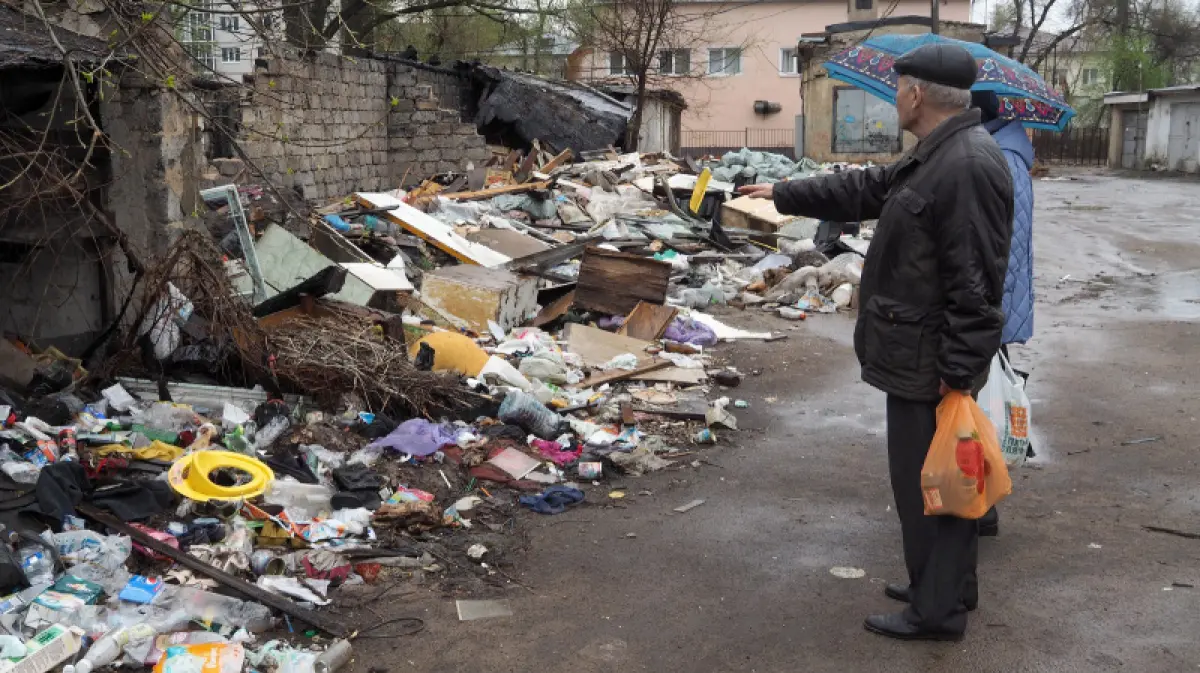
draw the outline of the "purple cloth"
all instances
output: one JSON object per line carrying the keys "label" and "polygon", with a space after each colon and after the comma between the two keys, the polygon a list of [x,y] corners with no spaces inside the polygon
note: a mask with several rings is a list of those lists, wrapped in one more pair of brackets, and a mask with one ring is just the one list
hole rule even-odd
{"label": "purple cloth", "polygon": [[686,343],[708,347],[715,346],[718,342],[715,332],[708,326],[690,319],[686,319],[682,317],[676,317],[666,329],[664,337],[669,340],[681,343]]}
{"label": "purple cloth", "polygon": [[444,446],[457,444],[457,433],[452,426],[432,423],[423,419],[411,419],[401,424],[388,435],[374,441],[367,446],[389,448],[398,452],[420,457],[432,455]]}

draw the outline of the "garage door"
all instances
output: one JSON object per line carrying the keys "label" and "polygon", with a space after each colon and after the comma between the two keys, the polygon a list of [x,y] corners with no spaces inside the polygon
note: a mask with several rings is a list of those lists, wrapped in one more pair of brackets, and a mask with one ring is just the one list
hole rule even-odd
{"label": "garage door", "polygon": [[1200,103],[1181,103],[1171,105],[1170,143],[1168,161],[1170,169],[1191,172],[1196,172],[1200,167]]}
{"label": "garage door", "polygon": [[1127,169],[1136,169],[1140,167],[1144,154],[1148,116],[1147,112],[1128,110],[1122,115],[1123,137],[1121,160],[1121,167]]}

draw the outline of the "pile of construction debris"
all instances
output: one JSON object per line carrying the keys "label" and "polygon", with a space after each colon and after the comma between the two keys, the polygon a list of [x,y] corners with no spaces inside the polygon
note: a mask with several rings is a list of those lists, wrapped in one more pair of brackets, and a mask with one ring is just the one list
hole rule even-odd
{"label": "pile of construction debris", "polygon": [[[758,153],[697,164],[660,156],[598,152],[574,161],[569,151],[552,156],[536,146],[528,154],[500,152],[489,164],[465,173],[432,177],[410,191],[356,194],[315,212],[307,232],[274,224],[256,227],[244,204],[245,187],[206,191],[204,200],[231,226],[181,235],[166,258],[144,272],[110,359],[91,371],[61,352],[0,339],[0,487],[11,493],[0,520],[17,535],[0,556],[0,592],[6,593],[0,643],[20,673],[42,673],[70,659],[77,670],[117,663],[166,669],[219,659],[221,669],[334,670],[351,656],[345,639],[314,651],[272,639],[258,646],[255,636],[300,621],[339,639],[355,628],[329,615],[343,587],[405,577],[469,576],[491,582],[506,562],[504,537],[528,511],[547,516],[581,506],[610,479],[688,465],[692,456],[736,428],[738,370],[713,365],[712,352],[722,341],[784,339],[784,333],[739,330],[724,306],[759,307],[793,320],[852,307],[868,238],[855,223],[820,223],[779,215],[768,202],[734,198],[733,184],[713,179],[724,168],[764,164]],[[766,163],[794,177],[797,167],[768,156]],[[835,169],[803,165],[809,176]],[[414,619],[393,635],[419,630]],[[81,659],[81,637],[94,640]]]}

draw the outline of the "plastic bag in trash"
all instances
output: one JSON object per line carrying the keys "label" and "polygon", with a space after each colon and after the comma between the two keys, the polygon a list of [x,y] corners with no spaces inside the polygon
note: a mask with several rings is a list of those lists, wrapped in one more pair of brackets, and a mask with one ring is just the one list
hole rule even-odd
{"label": "plastic bag in trash", "polygon": [[686,343],[708,347],[715,346],[718,342],[715,332],[708,326],[689,318],[679,316],[674,319],[665,331],[664,337],[668,340],[680,343]]}
{"label": "plastic bag in trash", "polygon": [[519,391],[511,391],[505,397],[499,408],[499,419],[505,423],[517,425],[523,429],[543,439],[554,439],[558,434],[562,419],[557,414],[546,407],[535,397]]}
{"label": "plastic bag in trash", "polygon": [[411,419],[401,424],[390,434],[371,443],[368,447],[383,447],[414,456],[422,457],[431,455],[444,446],[456,444],[457,433],[451,426],[432,423],[423,419]]}

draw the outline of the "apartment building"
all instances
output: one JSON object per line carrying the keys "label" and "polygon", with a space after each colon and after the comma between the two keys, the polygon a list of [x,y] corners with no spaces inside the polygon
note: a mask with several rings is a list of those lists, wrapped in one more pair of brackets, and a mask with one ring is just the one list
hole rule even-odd
{"label": "apartment building", "polygon": [[[667,35],[668,46],[659,53],[652,82],[654,88],[675,90],[685,98],[687,107],[683,114],[683,147],[720,149],[744,146],[785,149],[795,146],[797,116],[801,114],[801,73],[805,70],[796,53],[802,35],[820,33],[833,24],[898,16],[930,16],[928,0],[743,0],[718,4],[704,1],[690,2],[682,11],[695,17],[688,35],[703,34],[703,39],[688,37],[689,44],[681,44],[678,36]],[[629,68],[623,56],[598,46],[583,47],[573,59],[571,78],[597,82],[628,81]],[[970,15],[970,0],[941,0],[940,17],[945,21],[967,22]],[[703,22],[703,31],[694,30]]]}

